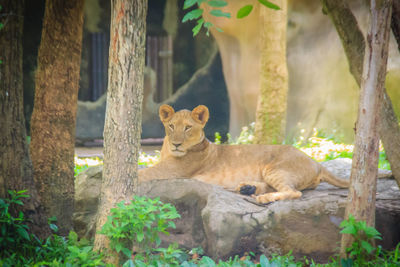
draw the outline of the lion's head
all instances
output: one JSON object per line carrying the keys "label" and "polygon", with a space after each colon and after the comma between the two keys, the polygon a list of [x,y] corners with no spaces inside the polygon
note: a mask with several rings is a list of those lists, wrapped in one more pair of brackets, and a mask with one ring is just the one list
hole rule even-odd
{"label": "lion's head", "polygon": [[187,110],[181,110],[175,113],[174,109],[170,106],[165,104],[159,108],[159,116],[165,128],[166,135],[164,147],[165,145],[171,154],[176,157],[183,157],[190,149],[203,141],[205,137],[203,130],[209,118],[209,111],[207,107],[203,105],[199,105],[191,111]]}

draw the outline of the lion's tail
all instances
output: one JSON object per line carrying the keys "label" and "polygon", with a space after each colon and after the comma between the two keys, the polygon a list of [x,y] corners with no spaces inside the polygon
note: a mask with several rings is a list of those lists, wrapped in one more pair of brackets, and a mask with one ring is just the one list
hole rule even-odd
{"label": "lion's tail", "polygon": [[343,188],[348,188],[349,186],[349,180],[345,180],[337,177],[327,170],[328,169],[322,168],[322,174],[321,181],[323,181],[338,187]]}

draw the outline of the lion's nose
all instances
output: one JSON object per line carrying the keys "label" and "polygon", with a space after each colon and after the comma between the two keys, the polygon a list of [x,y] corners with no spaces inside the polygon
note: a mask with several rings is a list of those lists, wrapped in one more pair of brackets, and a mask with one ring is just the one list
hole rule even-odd
{"label": "lion's nose", "polygon": [[183,144],[181,143],[172,143],[175,147],[176,149],[181,145]]}

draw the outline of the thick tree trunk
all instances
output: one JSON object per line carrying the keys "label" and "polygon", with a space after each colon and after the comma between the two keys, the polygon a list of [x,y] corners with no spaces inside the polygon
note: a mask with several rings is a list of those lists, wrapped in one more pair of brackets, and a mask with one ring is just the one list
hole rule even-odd
{"label": "thick tree trunk", "polygon": [[[349,201],[346,210],[346,218],[351,214],[358,220],[364,220],[370,226],[375,226],[375,220],[376,180],[377,175],[379,155],[379,143],[378,128],[382,106],[382,100],[384,91],[386,72],[390,31],[391,0],[371,0],[371,22],[367,37],[367,43],[366,56],[364,60],[363,74],[362,78],[359,104],[358,117],[356,127],[355,149],[353,159],[352,170],[350,180],[351,184],[348,197]],[[341,251],[342,257],[346,257],[345,248],[350,247],[353,240],[350,234],[342,234]]]}
{"label": "thick tree trunk", "polygon": [[[99,210],[97,221],[97,231],[101,229],[106,220],[110,210],[117,203],[124,200],[130,200],[133,196],[137,187],[137,163],[140,145],[141,122],[143,91],[143,75],[145,60],[145,44],[147,1],[143,0],[126,1],[120,0],[112,0],[111,38],[109,56],[109,77],[105,125],[104,130],[104,164],[102,185]],[[108,248],[108,241],[104,235],[96,234],[95,239],[95,248],[101,250]],[[108,259],[117,263],[118,259]]]}
{"label": "thick tree trunk", "polygon": [[31,156],[34,169],[34,177],[48,215],[57,217],[57,224],[60,229],[60,234],[67,234],[72,227],[72,220],[74,197],[74,160],[75,128],[82,41],[83,13],[83,0],[47,0],[46,3],[41,42],[38,57],[38,67],[36,73],[34,107],[31,122]]}
{"label": "thick tree trunk", "polygon": [[30,194],[30,199],[24,200],[25,206],[12,207],[20,209],[11,211],[17,214],[20,210],[24,212],[26,217],[31,220],[30,228],[33,233],[40,237],[46,237],[50,232],[45,214],[36,190],[33,178],[32,165],[30,160],[27,142],[24,116],[23,109],[23,86],[22,57],[23,9],[24,1],[6,0],[0,0],[0,6],[2,7],[0,21],[4,26],[0,31],[0,47],[2,48],[0,68],[0,180],[0,198],[8,197],[7,190],[28,190],[27,194]]}
{"label": "thick tree trunk", "polygon": [[286,58],[286,38],[287,16],[287,0],[273,1],[282,9],[277,11],[265,7],[261,7],[260,12],[260,24],[263,25],[260,38],[261,54],[260,92],[257,105],[254,143],[263,144],[282,143],[285,136],[285,129],[288,85],[288,72]]}
{"label": "thick tree trunk", "polygon": [[[324,11],[328,14],[337,30],[341,39],[343,47],[349,62],[350,70],[359,86],[361,84],[361,71],[363,67],[363,60],[365,52],[365,42],[361,30],[359,29],[357,21],[348,6],[347,1],[343,0],[321,0]],[[380,112],[382,117],[379,123],[378,131],[384,147],[387,156],[390,163],[392,172],[400,188],[400,131],[397,117],[392,106],[390,98],[386,92],[386,90],[384,90],[382,110]]]}

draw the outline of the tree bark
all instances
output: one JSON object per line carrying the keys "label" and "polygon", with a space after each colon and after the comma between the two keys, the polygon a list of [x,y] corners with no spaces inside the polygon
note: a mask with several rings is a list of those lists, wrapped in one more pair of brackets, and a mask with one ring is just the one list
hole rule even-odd
{"label": "tree bark", "polygon": [[43,207],[41,206],[39,197],[33,180],[32,165],[29,155],[26,133],[23,109],[23,90],[22,51],[23,13],[24,1],[4,0],[0,0],[0,7],[2,5],[0,21],[4,26],[0,31],[0,47],[2,47],[0,70],[0,183],[0,198],[4,198],[8,197],[8,190],[26,190],[31,198],[24,200],[24,206],[12,207],[11,212],[17,215],[20,211],[24,212],[26,218],[31,220],[30,227],[31,232],[40,237],[44,238],[50,233]]}
{"label": "tree bark", "polygon": [[[363,60],[365,52],[365,41],[361,31],[358,26],[357,21],[348,6],[347,1],[343,0],[321,0],[324,12],[328,14],[332,21],[338,32],[349,63],[350,69],[352,74],[359,86],[361,85],[361,70],[363,67]],[[400,188],[400,131],[397,117],[395,114],[390,98],[384,89],[383,102],[380,113],[382,117],[379,123],[378,130],[388,159],[390,163],[393,175]]]}
{"label": "tree bark", "polygon": [[[357,124],[356,125],[356,132],[355,147],[350,181],[351,185],[349,189],[348,202],[346,209],[346,219],[351,213],[358,220],[366,221],[367,225],[371,226],[375,226],[375,208],[377,175],[379,156],[379,141],[378,128],[382,106],[382,99],[384,91],[388,53],[388,47],[390,32],[391,0],[371,0],[371,21],[369,30],[367,36],[367,45],[362,77]],[[341,244],[341,257],[347,257],[345,250],[346,247],[351,247],[353,240],[352,235],[343,234]]]}
{"label": "tree bark", "polygon": [[[110,210],[117,203],[124,200],[128,201],[132,198],[137,187],[137,162],[139,153],[141,126],[143,90],[143,78],[145,59],[145,45],[147,1],[143,0],[126,1],[122,0],[112,0],[111,37],[109,56],[109,76],[105,125],[104,130],[104,162],[102,186],[100,200],[99,214],[97,220],[97,232],[101,229],[106,220]],[[95,239],[95,249],[102,250],[108,247],[108,241],[104,235],[96,234]],[[117,263],[117,258],[107,260]]]}
{"label": "tree bark", "polygon": [[287,16],[287,0],[273,1],[282,9],[277,11],[269,8],[261,7],[260,12],[260,24],[263,25],[261,32],[260,43],[261,56],[260,91],[257,104],[254,143],[261,144],[265,144],[282,143],[285,136],[286,111],[287,105],[288,79],[288,72],[286,58],[286,38]]}
{"label": "tree bark", "polygon": [[66,235],[72,227],[72,219],[74,199],[74,162],[75,128],[81,56],[83,17],[83,0],[46,0],[41,43],[39,48],[38,63],[36,74],[34,107],[31,122],[31,156],[34,169],[35,180],[44,205],[49,216],[56,216],[61,235]]}

